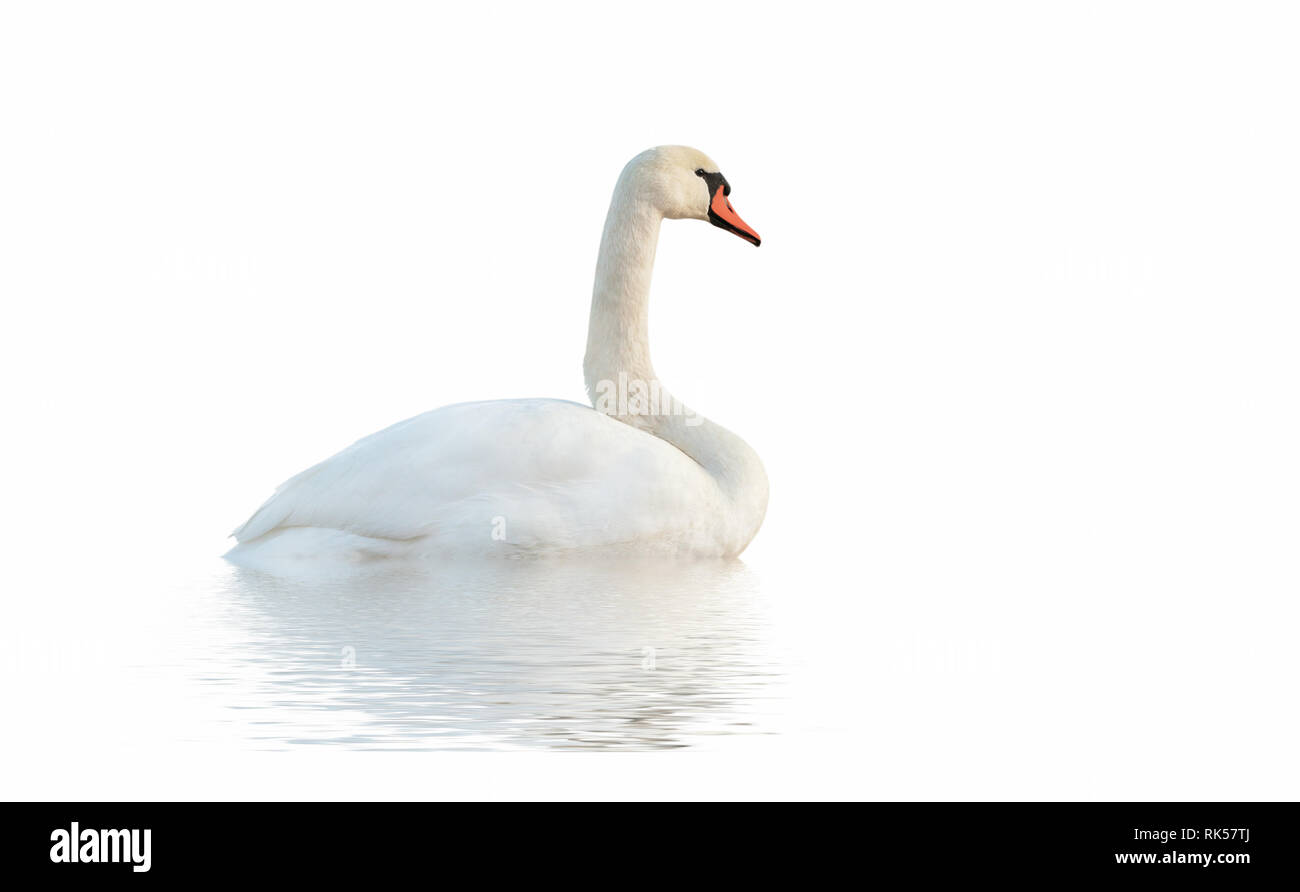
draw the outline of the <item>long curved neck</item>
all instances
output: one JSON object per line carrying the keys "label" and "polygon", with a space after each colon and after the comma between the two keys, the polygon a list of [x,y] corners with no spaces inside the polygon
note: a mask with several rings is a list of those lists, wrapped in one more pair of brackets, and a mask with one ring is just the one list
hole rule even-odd
{"label": "long curved neck", "polygon": [[596,271],[584,368],[586,387],[595,409],[671,443],[702,466],[746,515],[756,513],[760,523],[767,501],[767,479],[756,453],[740,438],[692,411],[675,398],[661,385],[651,363],[648,339],[650,286],[662,214],[649,203],[638,199],[627,171],[616,188],[604,228]]}
{"label": "long curved neck", "polygon": [[[650,357],[648,338],[648,312],[649,294],[662,214],[650,204],[627,196],[626,174],[615,192],[605,223],[597,264],[589,324],[584,374],[589,397],[596,403],[599,389],[609,382],[618,382],[621,374],[630,380],[649,381],[656,380]],[[632,422],[620,414],[620,420]]]}

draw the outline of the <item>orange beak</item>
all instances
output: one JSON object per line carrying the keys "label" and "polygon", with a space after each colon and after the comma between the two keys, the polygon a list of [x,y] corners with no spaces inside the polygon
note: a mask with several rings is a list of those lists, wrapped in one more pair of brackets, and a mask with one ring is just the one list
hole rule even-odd
{"label": "orange beak", "polygon": [[718,184],[711,200],[708,214],[710,221],[715,225],[728,230],[757,246],[761,244],[761,238],[749,225],[745,223],[732,206],[727,196],[728,188],[725,183]]}

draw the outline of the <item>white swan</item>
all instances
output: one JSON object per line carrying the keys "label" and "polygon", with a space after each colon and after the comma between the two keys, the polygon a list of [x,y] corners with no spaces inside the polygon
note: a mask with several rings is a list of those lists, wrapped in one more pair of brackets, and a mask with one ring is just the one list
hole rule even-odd
{"label": "white swan", "polygon": [[712,160],[695,149],[674,146],[651,149],[630,160],[617,182],[603,232],[595,279],[584,373],[594,408],[562,400],[518,399],[452,405],[411,418],[365,438],[289,480],[233,534],[239,543],[225,556],[236,564],[256,567],[286,559],[344,558],[350,561],[443,555],[522,555],[581,551],[728,557],[740,554],[757,532],[765,515],[769,485],[758,455],[736,435],[686,409],[660,386],[650,361],[648,342],[648,296],[661,219],[705,219],[758,245],[760,237],[736,214],[727,197],[731,188]]}

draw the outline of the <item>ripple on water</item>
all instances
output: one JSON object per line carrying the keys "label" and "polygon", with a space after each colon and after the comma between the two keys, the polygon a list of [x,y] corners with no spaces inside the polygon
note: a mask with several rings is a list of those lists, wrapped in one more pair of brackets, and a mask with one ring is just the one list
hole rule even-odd
{"label": "ripple on water", "polygon": [[226,633],[192,652],[192,677],[224,706],[223,715],[252,746],[267,748],[326,745],[363,749],[671,749],[698,745],[720,735],[773,733],[774,704],[782,672],[768,633],[766,605],[752,574],[741,563],[583,562],[549,560],[393,568],[345,578],[285,578],[226,566],[199,621],[219,624]]}

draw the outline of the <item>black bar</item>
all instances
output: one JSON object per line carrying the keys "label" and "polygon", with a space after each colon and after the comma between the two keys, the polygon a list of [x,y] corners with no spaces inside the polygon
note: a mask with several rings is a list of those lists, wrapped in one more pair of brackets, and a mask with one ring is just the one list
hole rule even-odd
{"label": "black bar", "polygon": [[[396,879],[416,870],[428,874],[430,885],[448,885],[466,869],[476,883],[494,881],[499,872],[534,870],[534,882],[587,873],[590,883],[699,881],[703,876],[776,878],[775,867],[803,870],[809,879],[834,865],[866,878],[897,873],[915,877],[1131,880],[1230,884],[1296,876],[1297,807],[1291,803],[889,803],[826,805],[601,805],[583,810],[580,806],[398,803],[9,803],[4,806],[6,867],[38,872],[44,879],[128,879],[133,882],[267,878],[322,881]],[[73,864],[59,834],[70,836],[74,821],[84,847]],[[119,860],[86,862],[80,854],[110,856],[116,843]],[[144,829],[148,829],[148,871],[142,868]],[[140,830],[129,847],[126,836],[101,831]]]}

